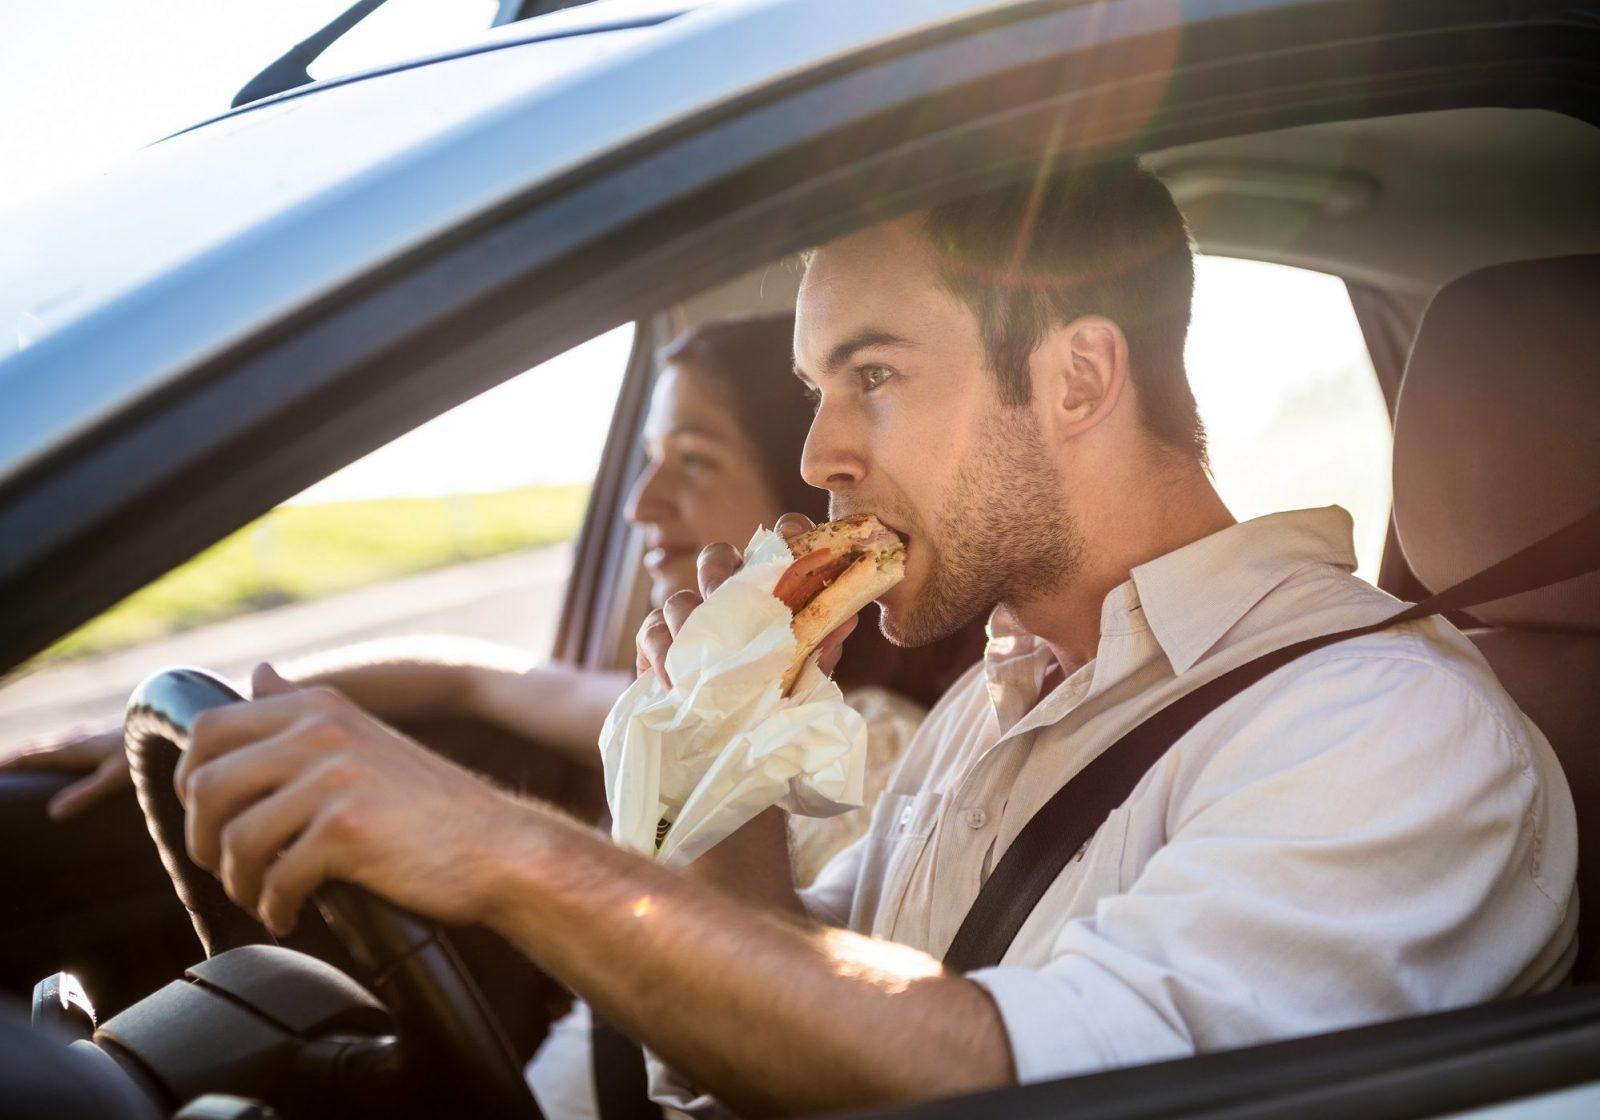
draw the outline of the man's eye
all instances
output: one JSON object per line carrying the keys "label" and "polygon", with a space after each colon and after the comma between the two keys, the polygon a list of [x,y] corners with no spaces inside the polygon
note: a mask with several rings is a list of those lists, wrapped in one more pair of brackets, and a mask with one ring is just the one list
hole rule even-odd
{"label": "man's eye", "polygon": [[802,383],[801,392],[804,399],[811,403],[813,407],[820,405],[822,395],[820,390],[811,384]]}
{"label": "man's eye", "polygon": [[859,371],[859,375],[863,389],[867,392],[874,392],[894,376],[894,372],[887,367],[879,366],[864,366]]}
{"label": "man's eye", "polygon": [[685,452],[679,455],[679,461],[682,466],[689,469],[702,469],[714,467],[715,463],[710,457],[696,452]]}

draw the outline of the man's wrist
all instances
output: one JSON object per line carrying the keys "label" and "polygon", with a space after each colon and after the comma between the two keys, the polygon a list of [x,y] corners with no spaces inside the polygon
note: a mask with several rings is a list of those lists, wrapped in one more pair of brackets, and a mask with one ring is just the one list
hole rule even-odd
{"label": "man's wrist", "polygon": [[590,830],[569,819],[551,806],[535,800],[507,796],[509,825],[495,843],[484,882],[481,888],[480,923],[509,938],[530,907],[538,907],[551,886],[544,872],[575,854],[572,849],[584,839],[596,839]]}

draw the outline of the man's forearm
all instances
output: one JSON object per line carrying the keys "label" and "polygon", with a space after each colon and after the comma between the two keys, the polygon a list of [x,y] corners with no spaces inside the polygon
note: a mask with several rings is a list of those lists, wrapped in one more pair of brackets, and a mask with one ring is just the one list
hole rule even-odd
{"label": "man's forearm", "polygon": [[539,807],[530,807],[529,826],[496,856],[501,875],[485,920],[604,1014],[705,1090],[739,1111],[755,1114],[812,1111],[948,1094],[1006,1083],[1014,1077],[1002,1022],[985,991],[963,978],[946,975],[927,954],[840,931],[816,930],[699,884],[619,848]]}

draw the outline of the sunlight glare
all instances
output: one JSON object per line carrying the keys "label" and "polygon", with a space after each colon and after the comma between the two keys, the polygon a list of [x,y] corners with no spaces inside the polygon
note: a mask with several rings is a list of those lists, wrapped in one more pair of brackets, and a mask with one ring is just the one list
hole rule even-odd
{"label": "sunlight glare", "polygon": [[1186,359],[1190,382],[1209,436],[1214,479],[1225,502],[1240,521],[1276,511],[1340,504],[1355,519],[1358,575],[1375,580],[1389,518],[1392,437],[1386,406],[1343,281],[1322,273],[1258,261],[1202,256],[1196,262],[1196,289]]}
{"label": "sunlight glare", "polygon": [[822,937],[827,953],[839,975],[872,983],[888,994],[898,994],[904,991],[915,981],[941,975],[941,964],[926,953],[908,946],[868,937],[841,929],[825,931]]}

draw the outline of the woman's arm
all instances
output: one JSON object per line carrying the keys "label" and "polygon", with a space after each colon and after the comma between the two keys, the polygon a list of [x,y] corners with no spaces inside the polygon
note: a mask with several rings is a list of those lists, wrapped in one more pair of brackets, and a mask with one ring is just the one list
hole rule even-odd
{"label": "woman's arm", "polygon": [[387,723],[403,723],[416,718],[459,716],[481,719],[550,747],[590,768],[599,769],[598,739],[603,722],[618,697],[634,679],[632,674],[585,669],[559,664],[529,666],[527,655],[510,647],[465,639],[433,639],[425,641],[387,642],[348,648],[289,666],[284,675],[298,685],[328,685]]}
{"label": "woman's arm", "polygon": [[620,695],[635,679],[632,673],[586,669],[560,664],[545,664],[520,672],[489,666],[475,666],[464,681],[466,708],[476,715],[557,750],[578,763],[598,771],[602,764],[597,744],[604,721]]}

